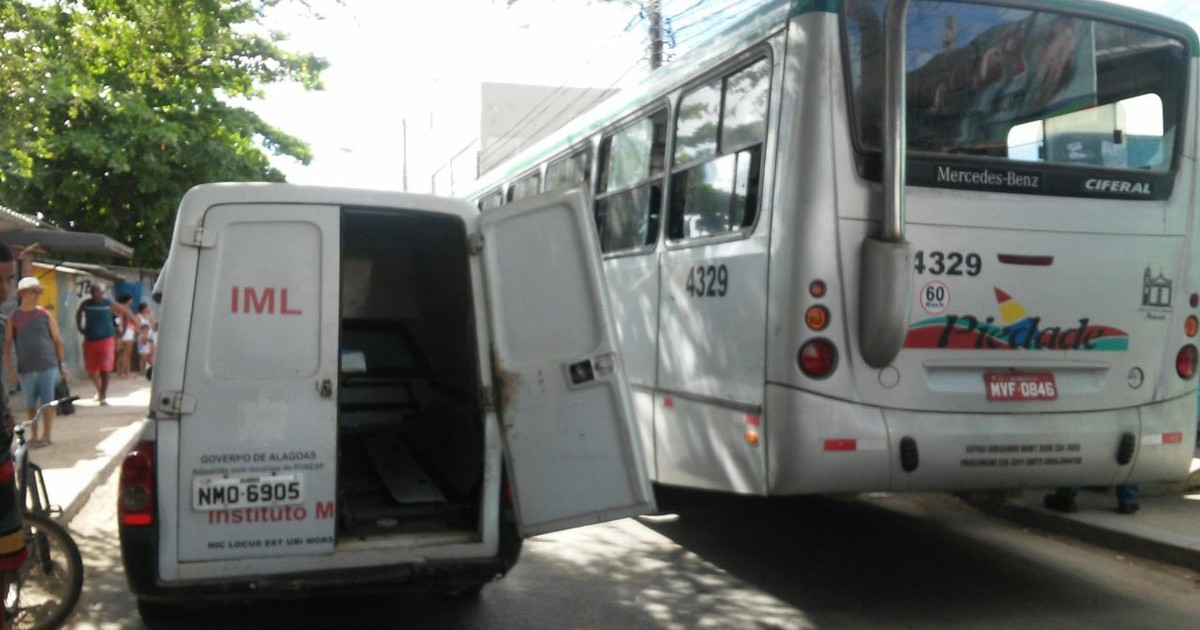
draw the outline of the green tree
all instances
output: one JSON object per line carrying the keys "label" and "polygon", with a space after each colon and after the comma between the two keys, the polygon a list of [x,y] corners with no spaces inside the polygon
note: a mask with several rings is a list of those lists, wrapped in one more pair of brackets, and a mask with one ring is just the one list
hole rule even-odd
{"label": "green tree", "polygon": [[216,181],[284,181],[283,174],[269,164],[269,154],[290,156],[306,164],[312,159],[307,145],[233,102],[262,97],[261,87],[274,82],[297,82],[309,89],[321,89],[320,75],[328,63],[315,55],[290,52],[283,48],[284,35],[261,28],[262,15],[282,0],[0,0],[0,165],[0,203],[75,230],[101,232],[135,247],[134,265],[158,266],[166,256],[178,200],[194,184]]}

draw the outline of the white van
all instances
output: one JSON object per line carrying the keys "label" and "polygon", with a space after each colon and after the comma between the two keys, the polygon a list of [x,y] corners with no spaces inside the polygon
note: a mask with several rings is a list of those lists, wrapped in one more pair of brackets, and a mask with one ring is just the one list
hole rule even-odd
{"label": "white van", "polygon": [[627,387],[610,317],[593,227],[581,190],[552,193],[481,215],[465,201],[410,194],[269,184],[220,184],[195,187],[182,199],[168,259],[155,292],[161,295],[159,342],[146,435],[123,462],[119,504],[120,537],[126,574],[144,617],[166,614],[183,601],[394,587],[418,579],[469,592],[505,573],[518,558],[520,537],[652,511],[653,499],[633,427]]}

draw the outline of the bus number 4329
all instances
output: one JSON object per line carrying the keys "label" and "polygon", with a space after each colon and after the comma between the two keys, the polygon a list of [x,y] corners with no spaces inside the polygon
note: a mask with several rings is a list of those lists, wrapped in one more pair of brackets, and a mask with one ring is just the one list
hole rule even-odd
{"label": "bus number 4329", "polygon": [[698,265],[690,268],[685,288],[688,295],[694,297],[723,297],[727,294],[729,282],[729,273],[725,264],[719,265]]}

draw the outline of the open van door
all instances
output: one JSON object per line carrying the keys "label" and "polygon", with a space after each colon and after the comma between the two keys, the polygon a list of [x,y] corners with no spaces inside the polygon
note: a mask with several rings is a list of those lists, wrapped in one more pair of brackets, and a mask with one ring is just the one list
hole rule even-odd
{"label": "open van door", "polygon": [[634,427],[629,391],[618,350],[594,228],[582,188],[572,188],[520,201],[484,213],[478,218],[495,366],[495,383],[510,483],[514,494],[519,527],[526,536],[646,513],[654,509],[651,489]]}

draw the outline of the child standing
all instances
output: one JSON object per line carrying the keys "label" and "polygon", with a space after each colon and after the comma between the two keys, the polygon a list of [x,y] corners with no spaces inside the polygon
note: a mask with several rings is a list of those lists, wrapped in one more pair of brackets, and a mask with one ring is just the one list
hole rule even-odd
{"label": "child standing", "polygon": [[136,342],[137,351],[139,359],[139,369],[140,373],[145,374],[148,368],[153,364],[156,346],[153,334],[149,322],[142,320]]}

